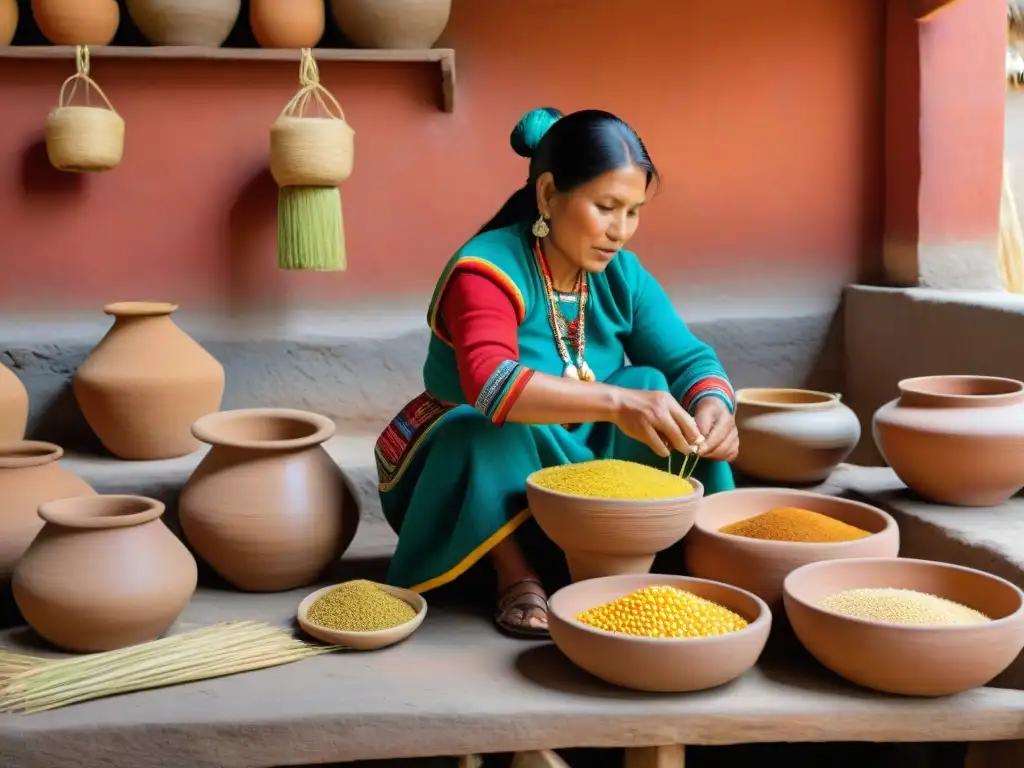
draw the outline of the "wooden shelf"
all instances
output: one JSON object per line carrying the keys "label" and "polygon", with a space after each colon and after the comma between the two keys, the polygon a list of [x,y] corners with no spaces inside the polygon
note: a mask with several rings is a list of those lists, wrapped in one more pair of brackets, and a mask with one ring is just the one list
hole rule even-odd
{"label": "wooden shelf", "polygon": [[[99,46],[89,48],[90,57],[97,58],[142,59],[160,60],[235,61],[299,62],[300,52],[292,49],[222,48],[190,46]],[[451,113],[454,109],[455,73],[455,51],[451,49],[396,50],[317,48],[312,51],[319,62],[408,63],[430,63],[440,65],[442,95],[441,104],[444,111]],[[75,59],[75,46],[0,46],[0,59]]]}

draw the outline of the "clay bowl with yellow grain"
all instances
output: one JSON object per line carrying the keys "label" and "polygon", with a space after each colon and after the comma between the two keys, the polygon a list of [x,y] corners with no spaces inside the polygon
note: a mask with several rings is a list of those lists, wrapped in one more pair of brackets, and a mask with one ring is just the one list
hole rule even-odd
{"label": "clay bowl with yellow grain", "polygon": [[[657,554],[680,541],[692,527],[704,492],[702,484],[694,479],[684,480],[667,472],[642,465],[610,460],[600,460],[540,470],[527,477],[527,498],[530,510],[545,535],[563,550],[572,580],[577,581],[611,575],[648,573]],[[572,472],[571,483],[553,481],[564,480],[566,472]],[[610,472],[614,481],[608,482]]]}
{"label": "clay bowl with yellow grain", "polygon": [[[564,655],[577,666],[605,682],[629,689],[654,692],[686,692],[714,688],[738,678],[754,666],[763,651],[771,629],[772,614],[765,602],[752,593],[724,584],[697,578],[669,575],[643,574],[610,576],[578,582],[556,592],[549,600],[549,626],[552,640]],[[722,634],[682,637],[652,637],[615,631],[615,627],[623,628],[629,620],[613,613],[607,629],[582,621],[580,614],[606,605],[647,587],[666,587],[675,588],[717,605],[707,615],[709,624],[722,629],[723,608],[743,620]]]}
{"label": "clay bowl with yellow grain", "polygon": [[[724,582],[756,594],[780,614],[784,579],[794,570],[804,565],[818,561],[865,557],[897,557],[901,539],[896,521],[883,510],[859,501],[801,490],[782,488],[744,488],[708,496],[702,503],[692,530],[684,542],[686,572],[694,576]],[[828,541],[790,541],[759,539],[722,532],[724,528],[781,507],[816,513],[859,530],[860,538]]]}

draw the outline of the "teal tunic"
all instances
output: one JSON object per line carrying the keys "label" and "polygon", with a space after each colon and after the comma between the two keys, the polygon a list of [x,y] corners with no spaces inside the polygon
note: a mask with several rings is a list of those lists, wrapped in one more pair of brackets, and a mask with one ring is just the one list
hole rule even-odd
{"label": "teal tunic", "polygon": [[[553,337],[542,279],[535,265],[528,226],[514,226],[477,235],[457,252],[443,271],[427,311],[431,334],[424,370],[425,392],[407,405],[381,434],[375,450],[383,513],[400,538],[387,577],[392,584],[422,592],[446,584],[462,574],[530,517],[525,498],[525,480],[530,473],[543,467],[603,458],[621,458],[667,469],[667,461],[608,423],[566,426],[501,423],[526,369],[559,376],[564,366]],[[589,296],[585,309],[585,359],[599,381],[628,388],[668,391],[692,408],[702,396],[719,397],[733,407],[728,380],[714,351],[690,332],[662,288],[631,252],[621,250],[602,273],[589,275]],[[519,358],[500,367],[475,403],[468,403],[460,384],[455,354],[438,314],[447,281],[460,269],[487,275],[507,292],[517,311]],[[696,474],[709,494],[734,488],[731,470],[725,462],[701,461]],[[563,314],[571,321],[575,306],[563,305]],[[683,457],[675,455],[672,466],[678,470]]]}

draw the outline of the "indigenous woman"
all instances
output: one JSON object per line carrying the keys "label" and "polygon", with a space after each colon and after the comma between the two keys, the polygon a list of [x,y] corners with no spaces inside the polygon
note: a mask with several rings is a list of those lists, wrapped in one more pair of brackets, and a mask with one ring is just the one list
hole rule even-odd
{"label": "indigenous woman", "polygon": [[399,537],[388,581],[423,593],[453,580],[488,555],[498,582],[497,626],[513,636],[542,637],[547,634],[547,596],[516,530],[530,517],[525,500],[525,478],[542,467],[613,457],[667,469],[695,450],[701,457],[695,475],[710,493],[734,488],[730,463],[738,452],[733,389],[714,351],[689,331],[660,285],[625,247],[637,229],[642,208],[657,171],[640,137],[623,120],[607,112],[590,110],[564,115],[547,107],[526,114],[511,133],[512,149],[530,160],[528,180],[481,231],[458,250],[442,272],[427,312],[431,334],[424,374],[426,391],[407,405],[380,436],[375,449],[383,511]]}

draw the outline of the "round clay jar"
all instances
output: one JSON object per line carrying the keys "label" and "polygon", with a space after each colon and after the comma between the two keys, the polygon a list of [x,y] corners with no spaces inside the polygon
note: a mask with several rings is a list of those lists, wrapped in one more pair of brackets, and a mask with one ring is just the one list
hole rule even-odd
{"label": "round clay jar", "polygon": [[20,441],[24,437],[27,424],[29,405],[29,400],[26,388],[17,375],[0,363],[0,442]]}
{"label": "round clay jar", "polygon": [[120,21],[120,9],[116,0],[32,0],[31,7],[33,17],[43,36],[53,45],[81,45],[104,46],[110,43],[117,31]]}
{"label": "round clay jar", "polygon": [[429,49],[437,42],[448,23],[451,10],[451,0],[331,0],[331,11],[336,24],[344,36],[355,45],[362,48],[393,49]]}
{"label": "round clay jar", "polygon": [[62,498],[41,504],[38,513],[46,523],[16,568],[12,585],[15,600],[27,623],[46,641],[71,652],[102,652],[154,640],[165,633],[188,604],[197,584],[197,564],[182,542],[162,523],[163,503],[144,497],[119,495]]}
{"label": "round clay jar", "polygon": [[257,43],[264,48],[314,48],[323,35],[325,28],[325,5],[323,0],[289,0],[285,2],[278,0],[250,0],[250,25]]}

